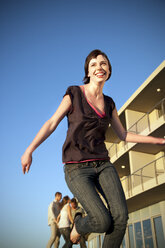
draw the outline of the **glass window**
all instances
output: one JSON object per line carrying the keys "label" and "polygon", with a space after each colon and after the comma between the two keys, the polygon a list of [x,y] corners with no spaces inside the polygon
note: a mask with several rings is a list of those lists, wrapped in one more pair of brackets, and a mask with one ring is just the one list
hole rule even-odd
{"label": "glass window", "polygon": [[141,228],[141,224],[142,223],[138,222],[134,224],[135,238],[136,244],[136,248],[143,248],[142,233]]}
{"label": "glass window", "polygon": [[126,248],[125,241],[125,235],[124,238],[122,242],[122,248]]}
{"label": "glass window", "polygon": [[100,248],[100,239],[99,234],[96,238],[97,246],[97,248]]}
{"label": "glass window", "polygon": [[165,247],[165,243],[163,230],[161,216],[154,218],[154,223],[156,236],[157,246],[159,248],[163,248]]}
{"label": "glass window", "polygon": [[101,240],[101,248],[103,245],[104,235],[103,234],[100,236]]}
{"label": "glass window", "polygon": [[134,248],[134,244],[133,231],[133,225],[132,224],[128,226],[129,240],[129,242],[130,248]]}
{"label": "glass window", "polygon": [[144,220],[143,223],[143,230],[144,236],[145,248],[151,248],[155,247],[153,245],[152,230],[151,227],[151,223],[150,219],[146,219],[148,220]]}

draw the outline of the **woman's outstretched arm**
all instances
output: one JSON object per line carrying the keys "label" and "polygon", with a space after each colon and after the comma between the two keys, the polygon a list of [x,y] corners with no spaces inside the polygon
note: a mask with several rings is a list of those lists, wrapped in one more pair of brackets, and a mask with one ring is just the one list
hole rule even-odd
{"label": "woman's outstretched arm", "polygon": [[114,130],[120,139],[127,142],[140,143],[145,143],[158,144],[165,145],[165,140],[164,138],[160,138],[149,136],[145,136],[128,132],[123,127],[118,115],[116,108],[115,108],[112,113],[111,125]]}
{"label": "woman's outstretched arm", "polygon": [[27,174],[29,170],[32,162],[32,154],[35,149],[52,134],[55,130],[60,122],[68,112],[71,107],[71,100],[68,94],[63,99],[61,103],[56,111],[52,117],[47,121],[45,123],[41,128],[30,145],[29,146],[24,153],[21,159],[23,173],[27,172]]}

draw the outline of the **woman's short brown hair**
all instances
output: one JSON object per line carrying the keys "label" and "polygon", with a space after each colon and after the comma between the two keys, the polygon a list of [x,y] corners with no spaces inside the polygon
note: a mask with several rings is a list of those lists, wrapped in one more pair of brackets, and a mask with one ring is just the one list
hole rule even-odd
{"label": "woman's short brown hair", "polygon": [[110,77],[112,73],[112,67],[110,62],[106,54],[100,50],[96,49],[96,50],[91,51],[87,57],[86,58],[84,67],[85,73],[85,75],[83,79],[84,84],[88,84],[90,80],[90,78],[88,76],[88,69],[89,63],[92,58],[96,58],[98,55],[102,55],[103,56],[107,59],[109,67],[110,73],[108,79],[107,77],[107,81]]}

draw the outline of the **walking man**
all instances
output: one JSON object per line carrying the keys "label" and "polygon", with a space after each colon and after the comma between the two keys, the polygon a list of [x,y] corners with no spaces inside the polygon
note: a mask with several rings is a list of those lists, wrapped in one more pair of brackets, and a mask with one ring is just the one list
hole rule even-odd
{"label": "walking man", "polygon": [[54,248],[58,248],[59,247],[60,239],[61,234],[60,233],[57,224],[57,218],[60,212],[61,208],[60,202],[62,197],[62,194],[60,192],[56,192],[55,194],[55,198],[50,204],[48,208],[48,225],[50,226],[51,230],[51,236],[46,247],[47,248],[51,248],[54,242]]}

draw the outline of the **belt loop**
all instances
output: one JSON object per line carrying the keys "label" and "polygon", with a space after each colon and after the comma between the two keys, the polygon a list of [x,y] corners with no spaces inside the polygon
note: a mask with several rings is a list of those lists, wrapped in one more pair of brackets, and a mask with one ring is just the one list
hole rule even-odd
{"label": "belt loop", "polygon": [[93,166],[96,167],[98,166],[98,161],[93,161]]}

